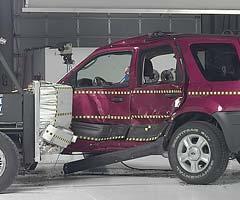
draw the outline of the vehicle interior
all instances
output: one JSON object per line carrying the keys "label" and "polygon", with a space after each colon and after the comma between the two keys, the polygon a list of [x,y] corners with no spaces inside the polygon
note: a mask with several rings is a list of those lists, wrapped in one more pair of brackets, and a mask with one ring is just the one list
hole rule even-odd
{"label": "vehicle interior", "polygon": [[171,47],[172,46],[164,45],[164,46],[153,49],[147,50],[147,51],[143,53],[142,58],[143,56],[142,67],[143,65],[141,81],[139,81],[143,84],[150,84],[165,83],[172,82],[176,81],[177,77],[176,74],[176,70],[178,70],[177,63],[177,59],[176,61],[175,55]]}

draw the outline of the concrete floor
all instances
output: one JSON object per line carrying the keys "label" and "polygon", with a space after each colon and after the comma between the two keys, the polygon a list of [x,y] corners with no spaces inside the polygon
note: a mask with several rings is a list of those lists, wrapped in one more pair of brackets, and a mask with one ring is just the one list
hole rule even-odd
{"label": "concrete floor", "polygon": [[188,185],[177,178],[170,168],[167,160],[159,156],[148,157],[126,162],[129,165],[133,167],[144,168],[147,170],[141,170],[129,169],[121,164],[111,165],[107,167],[86,172],[83,172],[68,176],[64,176],[61,171],[62,167],[62,160],[58,161],[58,164],[54,164],[54,159],[50,159],[50,163],[43,163],[38,166],[36,171],[24,176],[19,176],[13,185],[8,189],[6,193],[0,195],[0,199],[9,200],[63,200],[76,198],[83,200],[118,200],[123,199],[154,200],[159,199],[170,200],[204,200],[212,199],[223,200],[237,198],[240,196],[240,165],[235,161],[230,161],[228,168],[223,177],[216,182],[210,185],[200,186]]}

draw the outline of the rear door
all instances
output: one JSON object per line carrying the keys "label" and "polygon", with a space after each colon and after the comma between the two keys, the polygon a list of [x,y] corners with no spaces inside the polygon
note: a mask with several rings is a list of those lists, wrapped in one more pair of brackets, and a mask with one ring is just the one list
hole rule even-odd
{"label": "rear door", "polygon": [[143,141],[151,141],[155,140],[159,137],[167,122],[178,107],[179,107],[184,94],[183,89],[184,84],[183,77],[183,69],[178,57],[174,43],[171,41],[161,43],[157,46],[142,50],[139,54],[139,60],[137,68],[138,82],[132,93],[131,104],[131,119],[132,127],[127,139],[134,139],[139,138]]}

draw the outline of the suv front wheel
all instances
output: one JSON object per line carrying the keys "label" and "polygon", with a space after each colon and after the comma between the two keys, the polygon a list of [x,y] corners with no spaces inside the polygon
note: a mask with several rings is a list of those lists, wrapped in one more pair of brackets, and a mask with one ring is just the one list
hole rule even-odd
{"label": "suv front wheel", "polygon": [[211,124],[206,122],[198,121],[193,121],[185,124],[176,130],[171,139],[169,147],[169,158],[170,164],[172,168],[179,178],[190,184],[207,184],[213,182],[219,178],[224,172],[228,164],[229,156],[229,152],[227,147],[222,132],[218,128]]}

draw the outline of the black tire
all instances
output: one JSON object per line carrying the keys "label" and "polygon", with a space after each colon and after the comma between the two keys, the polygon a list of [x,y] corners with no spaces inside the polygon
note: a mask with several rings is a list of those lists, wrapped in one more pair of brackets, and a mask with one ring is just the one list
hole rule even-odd
{"label": "black tire", "polygon": [[[228,164],[229,158],[229,151],[225,142],[224,137],[222,133],[218,128],[211,124],[206,122],[198,121],[193,121],[185,124],[178,128],[173,135],[170,141],[168,155],[169,153],[169,161],[172,168],[179,178],[190,184],[208,184],[213,182],[217,180],[224,172]],[[189,139],[190,137],[190,144],[194,144],[189,148],[185,148],[187,152],[181,151],[186,143],[186,138]],[[209,156],[208,162],[203,163],[201,159],[204,154]],[[203,142],[198,149],[194,146],[197,146],[199,137]],[[187,155],[186,162],[184,158],[181,163],[180,155],[184,155],[183,154]],[[192,170],[192,163],[198,163],[194,166]],[[197,137],[197,141],[195,142],[193,137]],[[208,151],[203,153],[203,150]],[[195,152],[191,153],[193,149]],[[193,170],[196,173],[192,173]],[[188,165],[190,166],[188,170]]]}
{"label": "black tire", "polygon": [[5,168],[1,168],[3,169],[1,173],[0,180],[0,191],[1,193],[11,185],[15,179],[18,173],[20,163],[20,159],[19,155],[18,150],[14,142],[5,134],[1,132],[0,133],[0,150],[1,152],[4,156],[1,156],[1,159],[3,159],[3,157],[5,157]]}

